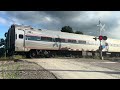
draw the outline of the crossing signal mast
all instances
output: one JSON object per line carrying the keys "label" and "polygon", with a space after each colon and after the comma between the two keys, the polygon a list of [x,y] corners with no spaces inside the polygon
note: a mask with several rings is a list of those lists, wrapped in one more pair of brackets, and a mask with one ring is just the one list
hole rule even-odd
{"label": "crossing signal mast", "polygon": [[[98,38],[100,42],[100,48],[99,46],[100,50],[100,57],[103,61],[102,48],[101,41],[103,40],[107,40],[107,36],[102,36],[101,32],[106,30],[104,29],[105,25],[106,24],[102,25],[99,19],[99,25],[96,26],[99,26],[99,31],[100,35],[99,33],[99,38]],[[96,41],[96,38],[92,38],[95,39]]]}

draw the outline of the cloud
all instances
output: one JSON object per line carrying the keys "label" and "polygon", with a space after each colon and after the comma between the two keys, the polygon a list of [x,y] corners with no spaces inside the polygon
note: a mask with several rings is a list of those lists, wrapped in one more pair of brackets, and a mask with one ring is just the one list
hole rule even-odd
{"label": "cloud", "polygon": [[[11,24],[14,20],[15,23],[21,24],[30,25],[34,27],[46,29],[52,29],[61,30],[62,27],[66,25],[68,25],[72,27],[74,31],[76,30],[81,31],[85,34],[91,35],[95,35],[98,36],[99,34],[99,28],[97,26],[99,19],[100,19],[102,23],[106,25],[105,29],[107,30],[101,33],[105,34],[103,35],[108,35],[109,37],[120,38],[118,35],[119,31],[120,19],[120,12],[118,11],[5,11],[7,12],[2,12],[2,13],[7,15],[10,18],[9,21]],[[0,20],[2,21],[0,22],[5,24],[7,22],[4,20]]]}
{"label": "cloud", "polygon": [[0,23],[4,25],[8,24],[7,23],[7,20],[1,17],[0,18]]}
{"label": "cloud", "polygon": [[109,32],[107,32],[107,36],[111,37],[112,38],[120,39],[120,32],[119,34],[120,30],[120,26],[118,26],[113,30],[112,30]]}

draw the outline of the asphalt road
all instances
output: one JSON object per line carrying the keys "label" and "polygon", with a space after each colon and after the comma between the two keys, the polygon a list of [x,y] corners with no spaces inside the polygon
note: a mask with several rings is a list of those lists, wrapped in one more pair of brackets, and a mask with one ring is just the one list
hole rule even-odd
{"label": "asphalt road", "polygon": [[56,58],[43,58],[39,59],[22,59],[30,62],[34,62],[41,66],[47,70],[51,72],[59,79],[120,79],[120,63],[118,62],[114,62],[106,60],[102,60],[88,59],[81,59],[83,58],[77,59],[70,59],[64,58],[60,59]]}

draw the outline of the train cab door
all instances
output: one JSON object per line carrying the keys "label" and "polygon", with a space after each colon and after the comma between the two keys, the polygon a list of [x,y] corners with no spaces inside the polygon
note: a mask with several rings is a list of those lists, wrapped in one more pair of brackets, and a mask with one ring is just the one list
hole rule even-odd
{"label": "train cab door", "polygon": [[24,51],[25,47],[25,34],[23,30],[18,30],[16,36],[17,37],[16,40],[16,44],[18,51]]}

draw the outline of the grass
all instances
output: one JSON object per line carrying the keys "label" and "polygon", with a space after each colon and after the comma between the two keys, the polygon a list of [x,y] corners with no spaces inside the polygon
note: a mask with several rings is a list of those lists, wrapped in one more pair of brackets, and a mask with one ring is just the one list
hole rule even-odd
{"label": "grass", "polygon": [[0,57],[0,60],[4,60],[11,59],[9,57]]}
{"label": "grass", "polygon": [[[3,79],[18,79],[19,77],[19,71],[18,71],[20,66],[19,63],[15,62],[15,60],[19,59],[21,59],[26,58],[20,55],[15,55],[12,57],[7,57],[3,56],[5,57],[0,57],[0,61],[1,63],[0,67],[1,73],[0,77]],[[14,61],[14,64],[13,63],[13,62],[12,62],[12,63],[12,64],[9,64],[9,60],[11,62],[12,61],[13,61],[13,59]],[[8,65],[6,64],[4,63],[8,63]]]}
{"label": "grass", "polygon": [[25,59],[25,57],[21,55],[14,55],[14,57],[12,58],[17,59]]}
{"label": "grass", "polygon": [[2,68],[1,77],[3,79],[19,79],[19,71],[18,71],[20,67],[21,66],[17,63],[15,64],[5,65],[3,61],[2,60],[1,70]]}
{"label": "grass", "polygon": [[0,60],[4,60],[2,61],[7,60],[20,59],[25,59],[27,57],[20,55],[15,55],[11,57],[4,57],[6,56],[0,57]]}
{"label": "grass", "polygon": [[[18,72],[20,65],[17,64],[17,65],[11,67],[11,70],[13,70],[12,72],[8,72],[3,76],[7,79],[19,79],[19,70]],[[9,68],[6,70],[9,70],[10,66]]]}

